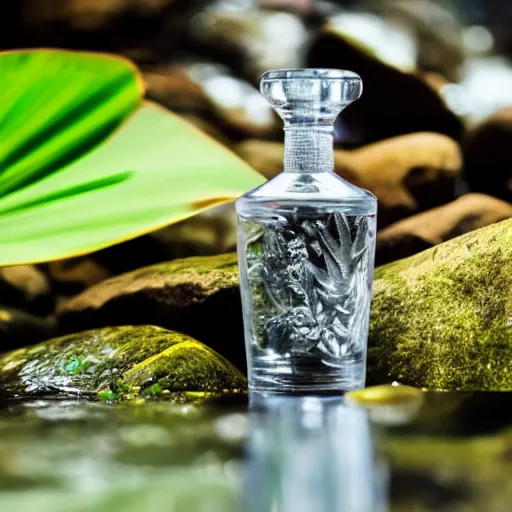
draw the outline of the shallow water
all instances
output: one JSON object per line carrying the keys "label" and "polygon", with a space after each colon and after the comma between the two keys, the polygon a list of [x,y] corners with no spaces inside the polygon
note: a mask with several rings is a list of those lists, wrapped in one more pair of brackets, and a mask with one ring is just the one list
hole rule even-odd
{"label": "shallow water", "polygon": [[286,398],[252,401],[250,409],[244,404],[231,407],[147,403],[143,405],[112,405],[70,401],[43,400],[3,403],[0,412],[0,510],[12,512],[218,512],[322,512],[345,511],[354,512],[472,510],[507,511],[512,497],[512,483],[508,476],[512,467],[512,393],[432,394],[424,395],[424,404],[372,407],[370,417],[365,410],[345,405],[341,398]]}

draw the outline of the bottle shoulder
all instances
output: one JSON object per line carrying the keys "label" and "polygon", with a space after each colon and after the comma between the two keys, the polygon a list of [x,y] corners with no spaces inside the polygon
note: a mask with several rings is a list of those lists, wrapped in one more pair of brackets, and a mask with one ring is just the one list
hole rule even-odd
{"label": "bottle shoulder", "polygon": [[271,180],[241,196],[236,203],[237,212],[242,215],[249,214],[254,209],[273,209],[279,205],[315,207],[343,211],[349,213],[369,215],[375,214],[377,209],[377,201],[375,196],[370,192],[348,182],[332,172],[312,173],[297,173],[283,172]]}

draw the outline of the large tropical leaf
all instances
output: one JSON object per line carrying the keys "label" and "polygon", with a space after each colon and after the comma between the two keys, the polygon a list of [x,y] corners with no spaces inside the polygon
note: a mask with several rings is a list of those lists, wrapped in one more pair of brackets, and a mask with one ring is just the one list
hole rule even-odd
{"label": "large tropical leaf", "polygon": [[[263,178],[230,152],[175,115],[151,103],[144,103],[109,137],[98,144],[137,104],[140,93],[136,72],[124,61],[102,56],[40,51],[42,52],[0,55],[0,75],[4,75],[3,60],[27,55],[48,62],[57,56],[67,61],[62,78],[55,65],[52,76],[61,84],[41,102],[37,92],[45,93],[44,86],[28,86],[29,98],[8,84],[8,102],[0,96],[0,266],[49,260],[87,253],[148,232],[193,215],[211,206],[230,200],[262,182]],[[39,80],[35,64],[31,64],[26,80]],[[53,87],[44,67],[42,75],[47,87]],[[18,80],[13,71],[9,80]],[[78,59],[71,65],[73,55]],[[114,67],[120,71],[116,78]],[[92,84],[96,80],[104,85]]]}
{"label": "large tropical leaf", "polygon": [[52,50],[0,52],[0,197],[40,178],[79,156],[106,137],[125,118],[139,106],[143,90],[142,83],[134,66],[127,60],[107,55]]}
{"label": "large tropical leaf", "polygon": [[213,205],[231,200],[247,190],[262,183],[264,179],[230,152],[178,117],[151,103],[146,103],[106,142],[84,157],[41,180],[7,196],[0,200],[0,264],[6,265],[24,262],[44,261],[88,252],[128,239],[193,215]]}

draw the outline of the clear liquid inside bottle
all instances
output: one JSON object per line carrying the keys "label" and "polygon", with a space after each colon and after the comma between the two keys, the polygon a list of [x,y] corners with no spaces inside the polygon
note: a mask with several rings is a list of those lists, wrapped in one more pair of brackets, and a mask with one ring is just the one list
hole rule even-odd
{"label": "clear liquid inside bottle", "polygon": [[273,71],[262,78],[262,92],[285,120],[285,172],[237,200],[239,264],[250,390],[254,392],[296,394],[334,394],[364,386],[367,339],[375,242],[376,201],[373,195],[348,183],[333,173],[332,124],[338,112],[360,94],[360,78],[349,72],[330,70]]}

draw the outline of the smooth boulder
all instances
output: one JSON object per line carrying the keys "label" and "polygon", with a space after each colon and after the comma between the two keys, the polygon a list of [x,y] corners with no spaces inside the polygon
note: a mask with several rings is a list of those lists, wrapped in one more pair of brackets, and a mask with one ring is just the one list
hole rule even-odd
{"label": "smooth boulder", "polygon": [[185,335],[154,326],[121,326],[85,331],[53,339],[34,346],[13,351],[0,357],[0,390],[8,396],[39,396],[43,395],[60,396],[78,396],[111,400],[125,398],[163,396],[182,400],[188,394],[222,394],[228,392],[242,392],[245,388],[245,379],[233,365],[201,343]]}
{"label": "smooth boulder", "polygon": [[450,111],[436,91],[415,74],[402,71],[373,55],[363,46],[355,42],[338,30],[335,25],[328,23],[313,41],[309,49],[306,61],[307,67],[348,69],[360,74],[364,84],[364,92],[361,98],[343,112],[338,122],[341,141],[350,144],[360,145],[408,133],[429,131],[444,134],[456,140],[460,138],[463,132],[463,125],[454,113]]}
{"label": "smooth boulder", "polygon": [[378,234],[377,242],[376,261],[377,265],[384,264],[398,259],[407,257],[466,233],[512,217],[512,205],[496,198],[482,194],[469,193],[447,204],[410,217],[395,223],[382,230]]}
{"label": "smooth boulder", "polygon": [[0,268],[0,297],[2,304],[27,311],[36,314],[46,314],[53,310],[53,302],[51,284],[47,276],[40,269],[33,265],[20,265]]}
{"label": "smooth boulder", "polygon": [[396,382],[432,390],[512,390],[512,220],[505,220],[446,242],[414,256],[394,262],[376,269],[374,282],[368,358],[368,384],[375,384]]}
{"label": "smooth boulder", "polygon": [[471,127],[467,132],[463,141],[464,165],[464,177],[471,191],[484,193],[512,202],[512,157],[510,149],[510,145],[512,138],[512,108],[506,108],[500,110],[481,122]]}
{"label": "smooth boulder", "polygon": [[[455,199],[455,185],[462,168],[462,158],[460,146],[448,137],[435,133],[416,133],[394,137],[353,150],[335,149],[335,172],[355,185],[368,189],[377,196],[379,203],[379,212],[378,217],[379,227],[383,227],[410,215],[442,205]],[[235,149],[241,157],[259,172],[269,179],[274,177],[283,170],[284,147],[282,143],[278,142],[251,139],[238,144]]]}
{"label": "smooth boulder", "polygon": [[215,256],[183,258],[139,269],[104,281],[91,287],[62,305],[58,312],[61,331],[66,332],[110,325],[137,324],[154,324],[188,334],[204,343],[224,356],[239,368],[245,369],[245,352],[236,254],[230,253]]}

